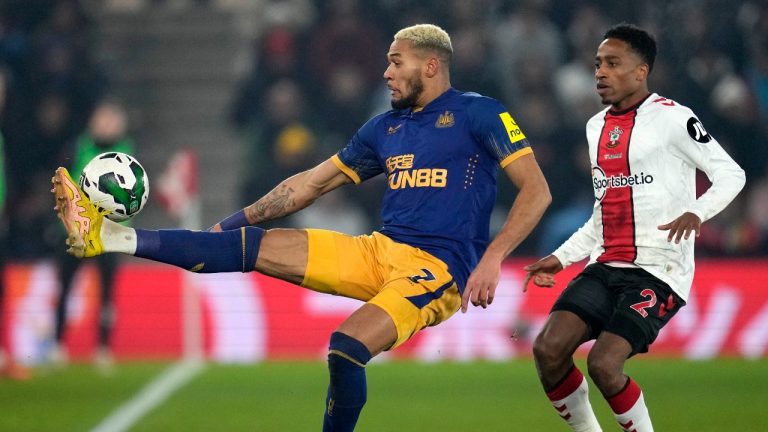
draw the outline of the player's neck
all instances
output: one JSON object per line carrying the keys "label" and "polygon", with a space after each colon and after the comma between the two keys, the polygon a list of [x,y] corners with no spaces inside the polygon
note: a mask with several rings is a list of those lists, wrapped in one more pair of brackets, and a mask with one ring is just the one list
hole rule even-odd
{"label": "player's neck", "polygon": [[643,88],[634,93],[631,94],[611,106],[611,111],[616,112],[621,112],[626,111],[639,104],[643,101],[650,95],[650,91],[646,88]]}
{"label": "player's neck", "polygon": [[417,103],[412,109],[413,112],[418,112],[422,110],[430,103],[439,97],[447,91],[451,87],[449,82],[445,82],[440,85],[437,85],[430,88],[425,88],[422,94]]}

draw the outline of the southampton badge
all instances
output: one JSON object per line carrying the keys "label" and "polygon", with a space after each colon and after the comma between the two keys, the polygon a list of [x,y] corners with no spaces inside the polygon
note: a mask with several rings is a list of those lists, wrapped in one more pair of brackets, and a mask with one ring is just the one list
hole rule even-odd
{"label": "southampton badge", "polygon": [[610,142],[605,146],[608,148],[614,148],[618,146],[620,137],[623,132],[623,130],[617,126],[616,126],[610,131],[609,132],[609,136]]}

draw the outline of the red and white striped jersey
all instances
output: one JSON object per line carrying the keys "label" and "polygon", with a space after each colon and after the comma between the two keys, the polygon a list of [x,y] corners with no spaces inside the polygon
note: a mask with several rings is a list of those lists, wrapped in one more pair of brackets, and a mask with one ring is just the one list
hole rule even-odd
{"label": "red and white striped jersey", "polygon": [[[656,94],[651,94],[647,99],[627,110],[618,113],[607,108],[590,119],[586,126],[595,202],[591,219],[553,253],[565,267],[588,256],[591,262],[601,262],[621,266],[638,266],[667,283],[683,300],[687,300],[693,279],[694,265],[694,235],[677,243],[667,241],[668,231],[659,231],[658,226],[670,222],[686,212],[693,212],[704,222],[723,210],[735,197],[745,184],[744,172],[705,129],[690,109]],[[713,185],[700,198],[696,198],[696,167],[708,176]]]}

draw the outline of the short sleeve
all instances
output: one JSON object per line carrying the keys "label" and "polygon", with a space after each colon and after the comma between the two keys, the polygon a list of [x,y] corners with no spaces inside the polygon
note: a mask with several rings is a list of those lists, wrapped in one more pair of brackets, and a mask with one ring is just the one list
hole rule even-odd
{"label": "short sleeve", "polygon": [[502,104],[492,98],[480,97],[470,105],[469,110],[471,121],[472,132],[480,144],[492,155],[496,158],[502,169],[518,158],[526,154],[532,153],[532,149],[523,131]]}
{"label": "short sleeve", "polygon": [[371,120],[361,127],[350,140],[345,147],[332,157],[332,161],[340,170],[357,184],[358,184],[383,172],[383,167],[375,151],[374,133],[375,121]]}

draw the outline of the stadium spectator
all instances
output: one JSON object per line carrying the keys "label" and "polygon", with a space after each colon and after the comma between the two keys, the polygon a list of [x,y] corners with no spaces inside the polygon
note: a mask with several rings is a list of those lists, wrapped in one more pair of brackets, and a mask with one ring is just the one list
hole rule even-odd
{"label": "stadium spectator", "polygon": [[[725,208],[745,185],[744,172],[705,129],[690,109],[649,91],[647,78],[653,69],[656,52],[656,42],[646,31],[634,26],[622,24],[607,30],[595,56],[595,78],[597,91],[607,108],[590,119],[586,127],[596,203],[590,220],[550,255],[526,267],[525,290],[530,279],[538,286],[553,287],[555,274],[567,266],[590,256],[589,264],[561,293],[534,344],[533,353],[540,380],[553,406],[574,431],[601,431],[589,401],[587,380],[573,362],[573,353],[583,343],[595,339],[587,359],[589,374],[614,413],[615,419],[624,431],[648,432],[654,430],[642,391],[633,379],[624,374],[624,364],[629,357],[646,352],[660,331],[687,301],[693,279],[693,243],[703,223]],[[705,172],[714,184],[697,199],[695,177],[697,168]]]}
{"label": "stadium spectator", "polygon": [[286,79],[290,79],[298,83],[304,72],[301,60],[303,53],[300,42],[301,36],[294,28],[285,26],[277,26],[270,29],[254,42],[254,48],[251,58],[252,66],[245,78],[237,87],[230,111],[230,118],[239,129],[246,129],[262,116],[267,115],[268,110],[264,111],[262,100],[268,89],[278,81]]}
{"label": "stadium spectator", "polygon": [[254,194],[258,196],[264,195],[289,174],[307,169],[314,165],[321,153],[318,148],[319,144],[317,129],[317,120],[313,118],[313,113],[308,105],[303,91],[296,80],[285,78],[275,82],[267,88],[263,97],[259,99],[261,103],[260,110],[262,114],[252,119],[245,134],[245,154],[243,167],[244,171],[241,194],[243,203],[251,201]]}
{"label": "stadium spectator", "polygon": [[768,255],[768,175],[765,175],[757,180],[749,192],[747,199],[746,210],[746,220],[748,225],[754,228],[754,232],[759,249],[755,251],[757,255]]}
{"label": "stadium spectator", "polygon": [[32,91],[42,91],[46,93],[57,93],[63,95],[67,101],[73,124],[73,134],[84,128],[88,120],[88,116],[96,102],[103,93],[106,86],[106,79],[94,62],[91,49],[93,45],[91,22],[78,0],[60,0],[53,3],[44,20],[36,30],[34,35],[31,56]]}
{"label": "stadium spectator", "polygon": [[537,0],[525,0],[515,4],[494,28],[494,47],[493,56],[497,61],[498,70],[496,74],[500,79],[504,94],[503,98],[506,103],[523,106],[526,102],[524,93],[528,91],[519,81],[526,68],[535,67],[540,73],[537,80],[527,81],[539,87],[549,82],[551,74],[565,60],[565,50],[561,33],[547,15],[548,2]]}
{"label": "stadium spectator", "polygon": [[345,116],[358,115],[357,111],[342,113],[324,109],[326,102],[328,84],[332,83],[340,68],[347,74],[358,74],[354,79],[362,80],[358,99],[363,105],[376,86],[380,84],[379,71],[382,60],[381,53],[386,45],[377,22],[368,18],[359,0],[333,0],[325,3],[316,26],[312,30],[307,44],[306,57],[310,84],[315,85],[311,90],[313,96],[317,98],[311,102],[321,109],[321,114],[327,116],[326,124],[343,121]]}
{"label": "stadium spectator", "polygon": [[27,125],[23,135],[16,135],[16,140],[13,146],[9,143],[7,151],[9,183],[14,187],[9,196],[13,203],[9,218],[8,241],[14,243],[14,257],[19,260],[32,260],[51,256],[51,228],[55,228],[55,221],[49,217],[49,205],[38,197],[41,193],[45,196],[45,190],[41,185],[46,183],[46,173],[51,166],[56,166],[59,154],[73,134],[71,114],[66,98],[58,93],[46,93],[42,99],[35,105],[32,123]]}
{"label": "stadium spectator", "polygon": [[498,98],[502,97],[500,81],[495,73],[497,69],[491,52],[492,46],[492,40],[489,29],[486,24],[489,7],[486,0],[467,1],[463,0],[453,0],[448,10],[450,26],[454,47],[457,53],[455,57],[452,72],[452,81],[457,89],[467,88],[487,96]]}
{"label": "stadium spectator", "polygon": [[[6,208],[7,188],[5,164],[4,139],[0,130],[0,246],[0,378],[5,377],[12,379],[21,380],[28,379],[30,376],[28,369],[18,363],[6,351],[6,340],[5,336],[7,332],[4,326],[4,321],[3,317],[6,304],[5,293],[5,264],[8,258],[7,255],[12,250],[8,247],[9,243],[6,240],[8,222],[5,210]],[[2,117],[6,92],[6,72],[0,69],[0,117]]]}
{"label": "stadium spectator", "polygon": [[[61,161],[70,165],[70,173],[74,178],[78,178],[86,164],[99,154],[107,152],[135,153],[134,141],[128,136],[127,114],[119,103],[110,99],[105,99],[97,105],[92,114],[87,128],[76,139]],[[115,320],[115,310],[113,303],[115,280],[118,267],[118,255],[109,254],[96,257],[95,262],[99,275],[100,286],[97,347],[93,359],[97,367],[106,372],[112,367],[113,361],[110,345],[111,335]],[[67,362],[68,357],[64,342],[67,319],[68,302],[77,272],[83,262],[65,253],[58,253],[59,275],[59,291],[56,304],[54,343],[47,360],[55,366],[61,366]]]}
{"label": "stadium spectator", "polygon": [[768,146],[764,145],[748,146],[742,143],[755,142],[761,142],[765,143],[768,139],[768,130],[760,119],[758,103],[750,91],[746,81],[736,74],[729,74],[722,77],[713,87],[710,94],[709,107],[713,118],[717,123],[722,137],[721,142],[740,163],[749,178],[758,178],[764,174],[768,157]]}
{"label": "stadium spectator", "polygon": [[[439,324],[469,303],[486,308],[493,299],[503,261],[534,228],[550,201],[548,187],[523,132],[503,106],[495,100],[451,88],[449,68],[452,51],[449,35],[434,25],[419,25],[399,30],[390,47],[384,77],[391,92],[392,109],[366,122],[339,153],[313,168],[286,179],[263,198],[216,224],[210,232],[175,230],[150,231],[129,229],[104,218],[79,190],[62,167],[55,172],[54,185],[59,216],[69,232],[70,252],[80,257],[118,251],[200,272],[258,271],[317,291],[367,301],[331,334],[328,359],[330,377],[323,431],[352,431],[367,397],[365,366],[372,357],[402,344],[423,328]],[[369,236],[352,236],[324,230],[265,230],[252,226],[297,212],[324,194],[345,184],[361,182],[379,174],[386,174],[389,186],[382,203],[383,228]],[[500,234],[490,241],[488,227],[499,167],[520,190]]]}
{"label": "stadium spectator", "polygon": [[757,101],[761,117],[764,124],[768,123],[768,6],[763,2],[744,2],[740,8],[738,16],[747,49],[749,62],[745,72],[753,94]]}
{"label": "stadium spectator", "polygon": [[606,28],[606,19],[595,5],[589,4],[580,4],[573,13],[573,17],[565,30],[564,34],[569,44],[568,48],[570,61],[562,63],[553,71],[553,85],[557,103],[561,107],[563,124],[558,128],[582,128],[584,123],[600,108],[600,101],[591,89],[594,78],[593,61],[594,45],[601,40],[600,28]]}
{"label": "stadium spectator", "polygon": [[93,41],[91,35],[92,24],[79,1],[73,0],[6,1],[0,8],[0,66],[9,70],[6,109],[1,123],[5,138],[7,162],[8,199],[11,203],[8,213],[11,241],[18,241],[16,259],[34,259],[50,256],[51,249],[48,240],[55,236],[52,230],[39,228],[50,224],[47,205],[38,199],[33,191],[49,177],[48,171],[56,165],[58,156],[67,142],[85,126],[86,118],[99,94],[103,92],[106,79],[92,60]]}

